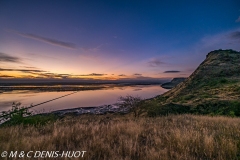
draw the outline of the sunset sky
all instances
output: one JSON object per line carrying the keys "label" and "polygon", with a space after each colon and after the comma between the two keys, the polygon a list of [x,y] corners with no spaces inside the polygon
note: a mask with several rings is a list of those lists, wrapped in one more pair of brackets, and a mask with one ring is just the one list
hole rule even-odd
{"label": "sunset sky", "polygon": [[197,1],[189,0],[183,0],[179,1],[175,0],[147,0],[143,1],[139,0],[80,0],[76,1],[70,0],[0,0],[0,80],[8,78],[39,79],[102,79],[106,80],[129,79],[151,79],[181,77],[188,77],[205,58],[207,53],[213,50],[220,49],[229,49],[240,50],[240,0],[201,0]]}

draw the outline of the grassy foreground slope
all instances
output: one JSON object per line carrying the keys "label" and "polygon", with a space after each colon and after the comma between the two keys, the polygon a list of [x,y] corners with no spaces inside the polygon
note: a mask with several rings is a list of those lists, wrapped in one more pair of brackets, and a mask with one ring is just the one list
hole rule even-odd
{"label": "grassy foreground slope", "polygon": [[162,108],[162,111],[158,110],[159,114],[174,113],[187,113],[227,115],[236,116],[240,116],[240,52],[235,51],[231,50],[216,50],[209,53],[206,58],[194,72],[183,82],[164,94],[159,96],[152,100],[155,104],[156,108]]}
{"label": "grassy foreground slope", "polygon": [[24,126],[20,125],[0,128],[0,151],[36,151],[40,150],[51,151],[74,151],[83,150],[87,151],[82,159],[90,159],[95,160],[99,159],[104,160],[120,159],[131,160],[161,159],[165,160],[170,159],[186,160],[203,159],[240,159],[240,118],[215,117],[186,115],[178,115],[152,118],[142,117],[136,119],[131,116],[125,115],[103,115],[99,116],[95,115],[84,115],[77,117],[66,117],[53,123],[46,124],[42,126]]}

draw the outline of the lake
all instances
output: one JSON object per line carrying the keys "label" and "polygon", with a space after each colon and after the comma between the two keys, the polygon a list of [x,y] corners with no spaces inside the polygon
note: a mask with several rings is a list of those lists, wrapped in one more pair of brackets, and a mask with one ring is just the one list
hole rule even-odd
{"label": "lake", "polygon": [[[89,90],[79,91],[73,94],[32,108],[33,111],[40,112],[47,112],[64,109],[83,107],[91,107],[116,103],[119,97],[129,95],[135,96],[139,96],[144,99],[154,97],[161,94],[169,90],[160,87],[160,85],[136,85],[134,86],[117,86],[95,90]],[[60,92],[52,91],[54,92],[40,92],[24,90],[25,91],[16,91],[6,92],[0,93],[0,111],[5,111],[10,109],[13,102],[21,102],[22,105],[25,106],[35,105],[49,100],[63,96],[74,92],[70,91]]]}

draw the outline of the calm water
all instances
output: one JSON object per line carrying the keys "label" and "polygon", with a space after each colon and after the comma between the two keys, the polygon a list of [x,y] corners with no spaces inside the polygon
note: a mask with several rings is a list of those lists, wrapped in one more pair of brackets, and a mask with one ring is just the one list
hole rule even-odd
{"label": "calm water", "polygon": [[[158,85],[148,85],[146,86],[140,85],[136,86],[115,87],[108,89],[94,90],[84,91],[80,91],[74,94],[52,101],[33,108],[34,111],[46,112],[63,109],[82,107],[86,107],[97,106],[116,103],[118,98],[121,96],[131,95],[134,96],[139,96],[142,98],[150,98],[163,93],[168,90],[162,88]],[[12,102],[21,102],[25,106],[33,105],[49,100],[68,94],[73,92],[44,92],[22,91],[11,91],[13,92],[0,93],[0,111],[9,110],[11,107]]]}

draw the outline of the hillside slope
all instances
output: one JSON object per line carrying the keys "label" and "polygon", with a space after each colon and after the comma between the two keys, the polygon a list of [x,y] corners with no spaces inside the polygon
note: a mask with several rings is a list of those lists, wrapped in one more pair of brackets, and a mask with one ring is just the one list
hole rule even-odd
{"label": "hillside slope", "polygon": [[171,90],[167,92],[162,96],[168,97],[167,102],[177,102],[183,100],[188,100],[184,103],[192,104],[193,105],[197,104],[203,100],[221,99],[222,100],[235,100],[240,98],[240,53],[235,51],[229,50],[216,50],[218,51],[213,51],[208,54],[206,58],[195,71],[191,74],[189,78],[182,83],[181,83]]}
{"label": "hillside slope", "polygon": [[[172,109],[177,109],[173,107],[176,106],[178,107],[183,106],[187,107],[186,112],[190,109],[192,113],[201,113],[222,112],[219,114],[224,114],[233,111],[227,107],[232,106],[240,110],[240,52],[235,51],[231,50],[216,50],[207,54],[206,58],[199,66],[186,80],[164,94],[159,96],[154,99],[163,106],[170,114]],[[166,108],[170,106],[171,110]],[[199,110],[204,110],[203,112]],[[206,112],[206,110],[210,110]],[[240,114],[240,112],[236,114]]]}

